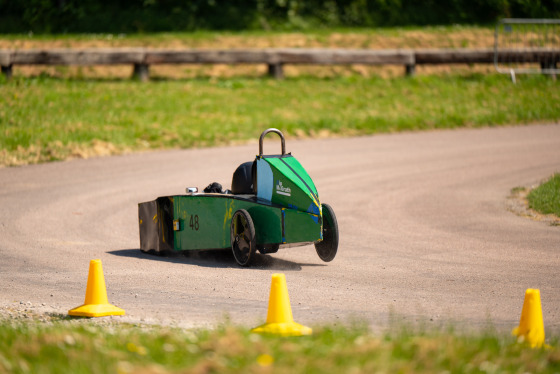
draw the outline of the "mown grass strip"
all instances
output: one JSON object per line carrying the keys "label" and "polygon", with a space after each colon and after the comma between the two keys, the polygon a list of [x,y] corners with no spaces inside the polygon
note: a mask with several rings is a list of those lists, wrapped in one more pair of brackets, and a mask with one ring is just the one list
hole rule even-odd
{"label": "mown grass strip", "polygon": [[546,349],[531,349],[508,335],[502,335],[493,331],[474,334],[459,334],[452,331],[416,331],[404,328],[382,334],[373,334],[364,325],[315,327],[313,336],[294,338],[283,338],[251,334],[247,329],[224,324],[213,330],[181,330],[176,328],[123,325],[98,325],[85,322],[77,324],[67,318],[50,324],[34,322],[1,322],[0,327],[0,372],[22,373],[26,372],[41,373],[67,372],[78,373],[182,372],[203,373],[211,372],[228,373],[242,372],[315,373],[349,373],[395,372],[410,373],[459,372],[526,372],[555,373],[560,370],[560,351],[555,341]]}
{"label": "mown grass strip", "polygon": [[538,187],[534,189],[528,194],[527,198],[529,202],[529,207],[543,214],[553,214],[560,217],[560,173],[555,173],[550,179],[543,183]]}
{"label": "mown grass strip", "polygon": [[309,29],[304,32],[292,31],[225,31],[221,32],[209,31],[114,34],[110,33],[90,34],[11,34],[0,34],[0,48],[17,49],[44,48],[133,47],[169,48],[254,48],[287,47],[306,48],[361,48],[384,49],[407,48],[493,48],[495,27],[464,25],[447,26],[357,28],[335,28]]}
{"label": "mown grass strip", "polygon": [[290,136],[343,136],[414,130],[488,126],[537,122],[557,122],[560,118],[558,83],[544,77],[524,77],[514,86],[505,75],[475,75],[421,76],[413,79],[401,78],[386,79],[355,76],[331,78],[303,77],[281,81],[259,78],[160,80],[144,84],[127,80],[63,80],[42,76],[34,78],[19,78],[0,84],[0,165],[13,165],[160,148],[183,148],[229,144],[257,138],[264,128],[277,127]]}

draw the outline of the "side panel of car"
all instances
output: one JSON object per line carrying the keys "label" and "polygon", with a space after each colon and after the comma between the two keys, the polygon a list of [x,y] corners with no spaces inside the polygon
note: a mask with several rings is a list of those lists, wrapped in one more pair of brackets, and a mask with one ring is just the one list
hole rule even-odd
{"label": "side panel of car", "polygon": [[282,209],[284,226],[283,235],[283,243],[292,243],[313,242],[322,239],[321,220],[320,215],[313,214],[287,209]]}
{"label": "side panel of car", "polygon": [[182,195],[180,196],[161,197],[153,201],[139,204],[140,244],[143,251],[155,251],[215,249],[231,247],[230,230],[231,220],[235,212],[240,209],[244,209],[248,211],[254,223],[257,244],[280,244],[310,242],[322,239],[321,220],[320,212],[303,212],[288,208],[283,208],[232,197],[231,195]]}
{"label": "side panel of car", "polygon": [[256,233],[257,244],[281,243],[282,237],[282,222],[281,209],[244,200],[230,197],[206,196],[194,195],[196,196],[174,196],[174,242],[176,250],[189,250],[227,248],[231,247],[230,230],[231,220],[235,212],[240,209],[247,209],[253,220]]}

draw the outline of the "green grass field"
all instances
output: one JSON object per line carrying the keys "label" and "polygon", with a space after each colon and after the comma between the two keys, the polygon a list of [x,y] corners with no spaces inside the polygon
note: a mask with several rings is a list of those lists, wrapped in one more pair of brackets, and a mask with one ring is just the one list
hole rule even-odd
{"label": "green grass field", "polygon": [[253,48],[282,47],[311,48],[315,47],[332,48],[371,48],[384,49],[407,48],[493,48],[495,27],[463,25],[446,26],[371,28],[330,28],[310,30],[303,32],[291,31],[221,31],[171,32],[124,34],[32,34],[0,34],[0,48],[53,48],[100,47],[200,48]]}
{"label": "green grass field", "polygon": [[553,214],[560,217],[560,174],[556,173],[549,179],[538,187],[534,189],[528,194],[527,198],[529,202],[529,207],[543,214]]}
{"label": "green grass field", "polygon": [[315,328],[314,335],[297,338],[284,338],[251,334],[247,329],[224,324],[212,330],[182,330],[173,328],[119,324],[101,325],[56,316],[50,323],[26,322],[0,323],[0,373],[173,373],[375,373],[558,373],[560,369],[560,352],[556,341],[549,348],[531,349],[511,336],[491,331],[467,334],[454,332],[450,329],[429,332],[418,329],[399,328],[385,333],[372,333],[367,327],[358,325]]}
{"label": "green grass field", "polygon": [[0,83],[0,165],[13,165],[162,148],[183,148],[229,144],[257,138],[264,128],[277,127],[290,136],[305,137],[358,135],[397,131],[489,126],[542,122],[558,122],[560,118],[560,93],[557,82],[542,76],[526,76],[514,86],[507,76],[475,74],[462,75],[426,75],[410,79],[405,77],[383,78],[354,75],[324,78],[309,76],[291,78],[281,81],[259,77],[175,79],[159,79],[145,84],[125,79],[59,79],[41,75],[37,77],[17,77],[10,81]]}
{"label": "green grass field", "polygon": [[[560,115],[558,82],[542,76],[520,76],[515,86],[507,76],[494,73],[491,66],[418,67],[418,76],[409,79],[403,76],[404,67],[322,66],[286,66],[287,80],[277,81],[266,77],[264,66],[211,66],[154,66],[150,74],[153,79],[145,84],[130,80],[131,66],[103,67],[15,66],[13,80],[7,81],[0,75],[0,166],[7,166],[139,151],[149,149],[198,147],[231,144],[256,139],[264,128],[277,127],[292,137],[347,136],[399,131],[522,124],[537,122],[559,122]],[[147,47],[158,48],[265,48],[270,47],[319,48],[491,48],[493,44],[493,28],[459,25],[442,27],[320,30],[305,32],[210,32],[115,35],[110,34],[66,35],[0,35],[0,48],[18,49],[45,48]]]}

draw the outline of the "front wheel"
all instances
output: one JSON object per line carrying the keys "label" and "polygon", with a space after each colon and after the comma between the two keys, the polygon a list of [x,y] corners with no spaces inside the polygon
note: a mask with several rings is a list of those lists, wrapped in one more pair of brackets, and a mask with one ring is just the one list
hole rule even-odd
{"label": "front wheel", "polygon": [[325,262],[329,262],[333,260],[337,253],[339,239],[338,224],[333,209],[327,204],[322,204],[323,240],[315,242],[316,251],[320,258]]}
{"label": "front wheel", "polygon": [[231,221],[231,228],[230,232],[232,252],[237,263],[242,266],[249,266],[253,258],[256,251],[256,238],[254,225],[251,217],[245,209],[240,209],[235,212]]}

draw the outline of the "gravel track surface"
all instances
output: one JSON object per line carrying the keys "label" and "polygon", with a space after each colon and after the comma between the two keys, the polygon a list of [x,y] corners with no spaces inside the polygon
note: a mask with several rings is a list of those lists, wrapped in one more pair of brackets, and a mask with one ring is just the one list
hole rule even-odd
{"label": "gravel track surface", "polygon": [[[383,329],[392,319],[439,324],[451,323],[476,328],[490,324],[507,330],[518,324],[526,288],[540,288],[546,333],[560,332],[560,227],[516,215],[508,209],[510,192],[513,187],[535,185],[560,169],[560,125],[535,125],[531,126],[392,134],[357,138],[309,140],[287,140],[287,151],[294,154],[313,178],[322,201],[331,204],[337,215],[341,237],[338,257],[331,263],[322,263],[312,246],[284,249],[273,255],[259,255],[253,268],[239,268],[229,251],[208,251],[164,258],[140,253],[136,204],[162,196],[183,193],[187,186],[203,187],[216,180],[228,189],[234,169],[242,162],[253,159],[258,150],[258,144],[210,149],[161,151],[139,154],[0,169],[0,314],[4,319],[17,316],[62,314],[83,303],[90,259],[101,258],[110,302],[126,310],[127,316],[112,318],[135,322],[169,323],[181,326],[212,326],[229,318],[234,323],[255,327],[266,319],[271,273],[285,272],[295,321],[308,325],[347,322],[357,318]],[[273,136],[264,151],[280,149]]]}

